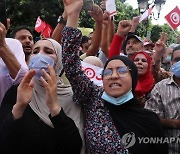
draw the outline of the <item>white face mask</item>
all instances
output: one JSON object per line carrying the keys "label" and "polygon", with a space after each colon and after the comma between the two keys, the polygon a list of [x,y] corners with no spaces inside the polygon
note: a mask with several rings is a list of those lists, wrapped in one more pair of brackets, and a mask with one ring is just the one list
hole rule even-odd
{"label": "white face mask", "polygon": [[38,54],[31,57],[30,59],[29,68],[31,69],[35,69],[36,72],[35,77],[39,79],[39,81],[41,76],[44,77],[44,75],[42,71],[40,70],[44,69],[48,74],[49,72],[47,67],[48,63],[50,66],[54,66],[54,59],[46,55],[39,53]]}

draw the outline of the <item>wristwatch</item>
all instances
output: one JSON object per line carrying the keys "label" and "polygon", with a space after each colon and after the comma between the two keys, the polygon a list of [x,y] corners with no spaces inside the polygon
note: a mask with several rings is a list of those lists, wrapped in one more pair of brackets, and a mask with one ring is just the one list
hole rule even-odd
{"label": "wristwatch", "polygon": [[63,16],[59,16],[57,22],[62,24],[66,25],[66,22],[68,21],[64,20]]}

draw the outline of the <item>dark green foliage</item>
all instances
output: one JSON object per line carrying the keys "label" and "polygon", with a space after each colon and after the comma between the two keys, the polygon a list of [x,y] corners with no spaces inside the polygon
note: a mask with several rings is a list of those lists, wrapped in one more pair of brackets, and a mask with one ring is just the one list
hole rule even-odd
{"label": "dark green foliage", "polygon": [[[57,19],[60,14],[62,14],[63,8],[62,2],[60,3],[56,0],[6,0],[7,10],[7,17],[11,19],[11,25],[10,29],[8,33],[10,33],[14,27],[21,25],[26,25],[34,29],[35,23],[38,16],[40,16],[42,20],[43,20],[50,24],[53,28],[55,27],[57,23]],[[38,35],[35,33],[34,31],[35,35]]]}
{"label": "dark green foliage", "polygon": [[[11,26],[8,32],[8,36],[14,27],[21,25],[26,25],[34,30],[35,23],[38,16],[40,16],[42,20],[43,20],[48,23],[54,28],[56,27],[57,21],[58,16],[62,14],[63,10],[63,1],[61,0],[6,0],[7,8],[7,17],[11,19]],[[142,37],[145,37],[146,35],[147,30],[152,30],[151,35],[152,33],[152,40],[155,41],[159,38],[159,32],[163,31],[168,32],[169,36],[168,43],[172,43],[175,39],[175,35],[171,29],[168,25],[160,26],[153,26],[150,18],[147,22],[140,24],[137,30],[137,34]],[[128,19],[129,20],[138,15],[139,13],[138,9],[135,10],[130,6],[123,3],[123,0],[116,0],[117,10],[117,14],[115,17],[115,25],[117,26],[120,20]],[[81,13],[79,21],[79,27],[94,28],[94,21],[87,12],[83,11],[81,11]],[[99,5],[101,1],[102,0],[95,0],[95,3]],[[34,36],[39,36],[39,34],[34,31]]]}
{"label": "dark green foliage", "polygon": [[[162,32],[166,32],[168,34],[167,45],[169,45],[173,43],[176,43],[176,36],[175,34],[168,24],[164,24],[163,26],[158,25],[154,25],[152,28],[152,33],[151,31],[152,35],[151,38],[153,42],[155,42],[159,39],[161,31]],[[178,33],[177,30],[176,33]]]}

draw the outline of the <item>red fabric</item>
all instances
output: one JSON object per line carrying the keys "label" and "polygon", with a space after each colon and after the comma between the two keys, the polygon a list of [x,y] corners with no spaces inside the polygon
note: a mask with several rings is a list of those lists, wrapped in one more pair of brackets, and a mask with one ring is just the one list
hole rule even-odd
{"label": "red fabric", "polygon": [[53,31],[52,27],[48,24],[46,24],[46,26],[42,32],[41,33],[45,38],[49,38],[51,35]]}
{"label": "red fabric", "polygon": [[110,49],[108,53],[108,59],[114,56],[119,55],[120,55],[122,43],[124,39],[125,38],[118,35],[115,35],[111,44]]}
{"label": "red fabric", "polygon": [[155,5],[154,5],[148,9],[148,16],[151,15],[153,9]]}
{"label": "red fabric", "polygon": [[134,60],[136,56],[136,55],[141,54],[145,55],[146,59],[147,57],[148,66],[147,71],[144,75],[138,76],[138,81],[137,85],[135,89],[135,95],[138,97],[143,96],[143,95],[148,93],[153,88],[154,84],[154,80],[151,70],[151,61],[152,61],[150,56],[145,52],[136,52],[132,58],[133,62]]}
{"label": "red fabric", "polygon": [[40,17],[38,16],[35,26],[35,29],[38,33],[43,31],[45,29],[46,25],[46,23],[42,21]]}
{"label": "red fabric", "polygon": [[165,18],[171,27],[171,28],[175,30],[180,24],[180,11],[177,5],[173,10],[166,15]]}

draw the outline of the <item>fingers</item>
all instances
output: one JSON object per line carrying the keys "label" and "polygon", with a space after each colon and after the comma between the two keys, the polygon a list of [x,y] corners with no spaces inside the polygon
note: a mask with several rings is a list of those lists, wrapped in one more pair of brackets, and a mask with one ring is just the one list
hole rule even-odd
{"label": "fingers", "polygon": [[49,65],[46,67],[48,67],[49,75],[43,68],[42,71],[45,77],[45,79],[42,77],[40,78],[45,87],[47,87],[49,85],[53,85],[56,80],[56,75],[53,67]]}
{"label": "fingers", "polygon": [[10,27],[10,19],[7,19],[7,31]]}
{"label": "fingers", "polygon": [[[25,76],[21,82],[20,85],[23,85],[28,83],[28,85],[31,81],[36,72],[34,71],[36,70],[30,70]],[[32,84],[31,83],[31,85],[32,85]]]}
{"label": "fingers", "polygon": [[132,21],[136,23],[139,23],[140,16],[136,16],[135,18],[134,16]]}
{"label": "fingers", "polygon": [[107,11],[104,11],[103,17],[104,19],[108,19],[110,15],[111,14]]}
{"label": "fingers", "polygon": [[102,9],[97,5],[93,5],[93,10],[91,11],[87,11],[91,14],[89,15],[99,15],[97,14],[102,13]]}
{"label": "fingers", "polygon": [[0,22],[0,25],[1,29],[4,29],[2,30],[6,29],[3,23]]}
{"label": "fingers", "polygon": [[110,20],[110,16],[109,12],[105,11],[103,15],[103,24],[108,24]]}
{"label": "fingers", "polygon": [[106,2],[105,1],[101,1],[100,4],[101,9],[105,10],[106,8]]}
{"label": "fingers", "polygon": [[124,27],[122,28],[131,27],[132,26],[131,22],[128,20],[123,20],[121,21],[120,22],[120,26]]}

